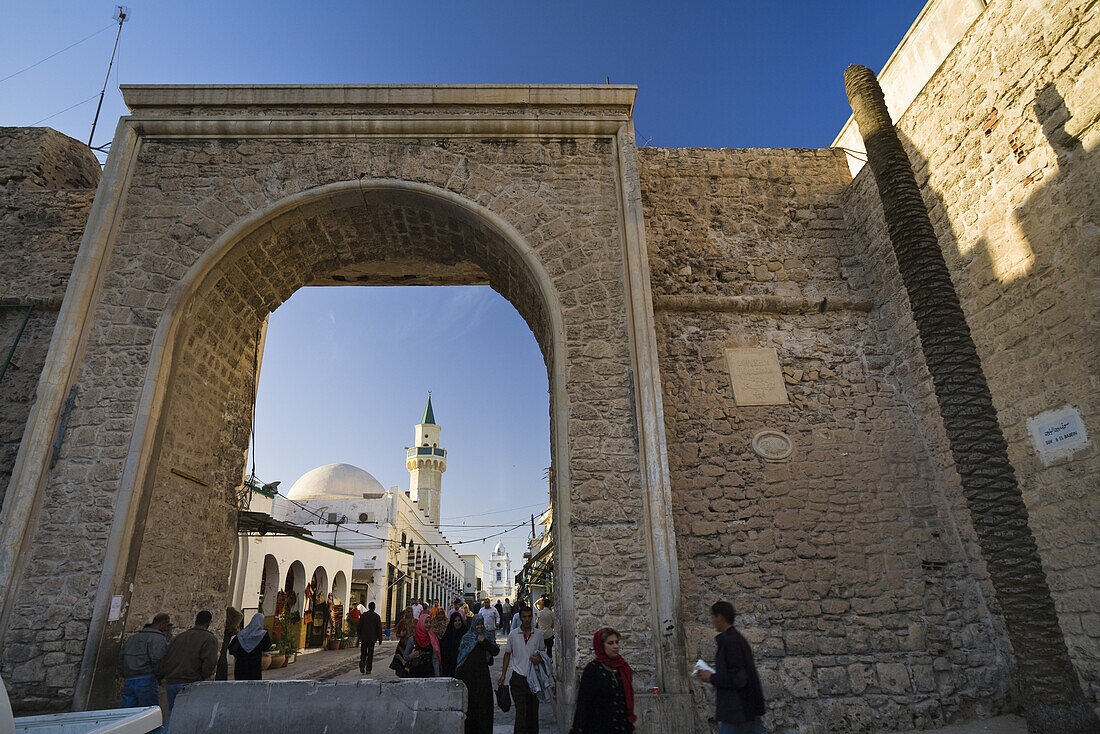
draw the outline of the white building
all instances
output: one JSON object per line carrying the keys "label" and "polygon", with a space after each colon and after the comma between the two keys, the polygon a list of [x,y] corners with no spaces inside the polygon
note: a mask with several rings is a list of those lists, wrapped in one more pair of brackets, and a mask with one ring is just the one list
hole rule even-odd
{"label": "white building", "polygon": [[[272,517],[274,491],[252,486],[247,510],[241,513],[236,551],[231,573],[229,604],[241,610],[248,620],[254,612],[261,611],[268,619],[268,628],[272,629],[278,592],[285,589],[294,592],[295,601],[289,611],[301,618],[313,611],[317,595],[336,606],[341,620],[347,611],[353,562],[352,552],[303,533],[301,528]],[[297,647],[315,647],[322,644],[325,636],[332,632],[332,627],[300,621],[293,632]],[[305,590],[311,589],[313,599],[308,599]]]}
{"label": "white building", "polygon": [[438,528],[443,473],[446,469],[446,450],[440,447],[441,427],[436,423],[430,397],[421,422],[415,426],[415,444],[405,450],[410,479],[409,493],[394,487],[387,490],[369,472],[349,464],[331,464],[311,470],[298,479],[284,497],[275,498],[273,516],[309,528],[313,538],[351,551],[354,555],[350,579],[351,604],[373,602],[385,622],[393,622],[411,598],[437,599],[446,605],[465,594],[466,564]]}
{"label": "white building", "polygon": [[477,602],[489,596],[484,582],[485,576],[484,563],[478,555],[474,554],[460,555],[464,565],[464,599],[468,602]]}
{"label": "white building", "polygon": [[502,541],[499,541],[490,557],[489,568],[489,596],[497,600],[514,598],[514,591],[511,567],[511,561],[506,550],[503,545]]}

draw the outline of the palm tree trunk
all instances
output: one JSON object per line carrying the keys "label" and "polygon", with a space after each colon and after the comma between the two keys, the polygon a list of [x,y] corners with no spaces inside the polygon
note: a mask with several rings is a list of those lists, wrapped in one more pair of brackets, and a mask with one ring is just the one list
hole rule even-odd
{"label": "palm tree trunk", "polygon": [[1097,716],[1086,701],[1063,636],[1035,542],[1028,524],[1028,515],[975,346],[909,160],[893,126],[874,72],[862,66],[850,66],[844,74],[847,95],[867,150],[868,162],[877,184],[888,231],[907,293],[966,501],[1003,615],[1017,665],[1017,685],[1030,732],[1034,734],[1085,734],[1100,731]]}

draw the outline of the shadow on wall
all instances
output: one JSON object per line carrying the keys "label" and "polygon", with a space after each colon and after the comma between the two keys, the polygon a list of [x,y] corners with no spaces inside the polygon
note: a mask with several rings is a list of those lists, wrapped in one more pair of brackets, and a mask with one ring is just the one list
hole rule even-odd
{"label": "shadow on wall", "polygon": [[[1093,701],[1100,697],[1100,656],[1089,630],[1100,629],[1100,614],[1093,603],[1095,591],[1090,581],[1100,570],[1089,562],[1100,543],[1100,529],[1088,519],[1100,513],[1100,505],[1089,483],[1099,464],[1095,448],[1067,465],[1043,469],[1026,430],[1026,418],[1070,403],[1080,408],[1087,426],[1100,431],[1100,395],[1093,385],[1100,329],[1100,174],[1097,145],[1087,151],[1076,131],[1088,130],[1096,120],[1075,120],[1054,83],[1046,83],[1017,119],[992,111],[984,124],[981,169],[969,165],[951,181],[929,180],[930,163],[902,132],[898,131],[913,166],[982,359],[1024,497],[1066,639],[1086,692]],[[965,229],[956,231],[940,183],[951,198],[951,214]],[[981,188],[983,174],[995,177],[992,188]]]}
{"label": "shadow on wall", "polygon": [[[983,158],[1005,154],[1005,145],[1023,175],[1003,192],[995,187],[983,201],[963,202],[959,215],[966,219],[966,203],[990,212],[981,234],[977,238],[960,237],[946,213],[947,209],[941,193],[929,180],[929,162],[902,131],[897,131],[910,157],[948,263],[965,265],[971,281],[956,283],[956,288],[968,295],[996,281],[1006,285],[1031,276],[1043,280],[1054,268],[1063,269],[1074,258],[1089,266],[1097,259],[1086,257],[1088,247],[1072,248],[1087,241],[1098,222],[1097,184],[1100,180],[1100,168],[1096,166],[1097,150],[1086,151],[1080,139],[1066,130],[1066,123],[1073,118],[1056,86],[1049,82],[1039,91],[1029,108],[1034,117],[1014,118],[994,112],[998,119],[986,122]],[[1050,151],[1038,151],[1037,133],[1040,129]],[[967,177],[962,186],[973,187],[973,179]]]}

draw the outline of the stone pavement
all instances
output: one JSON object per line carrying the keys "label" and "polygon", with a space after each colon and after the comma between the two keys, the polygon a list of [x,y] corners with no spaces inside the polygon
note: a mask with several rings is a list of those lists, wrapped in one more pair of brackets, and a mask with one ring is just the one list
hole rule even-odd
{"label": "stone pavement", "polygon": [[[952,725],[932,730],[922,730],[919,734],[1027,734],[1027,729],[1025,719],[1011,715],[1005,715],[979,721]],[[907,734],[918,734],[914,731]]]}

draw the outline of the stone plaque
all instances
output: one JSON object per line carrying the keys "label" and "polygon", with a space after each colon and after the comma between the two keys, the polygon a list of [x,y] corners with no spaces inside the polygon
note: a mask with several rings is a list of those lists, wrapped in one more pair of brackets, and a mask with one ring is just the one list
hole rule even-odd
{"label": "stone plaque", "polygon": [[776,350],[772,348],[736,348],[726,350],[727,359],[734,393],[735,403],[740,406],[783,405],[789,402]]}
{"label": "stone plaque", "polygon": [[753,438],[751,444],[753,451],[758,455],[768,461],[776,462],[783,461],[789,458],[793,452],[793,443],[789,436],[779,431],[773,430],[765,430],[757,433]]}
{"label": "stone plaque", "polygon": [[1086,428],[1079,411],[1070,405],[1060,409],[1047,411],[1027,420],[1027,426],[1032,438],[1034,446],[1044,464],[1048,465],[1054,461],[1072,456],[1076,452],[1091,445],[1088,440]]}

